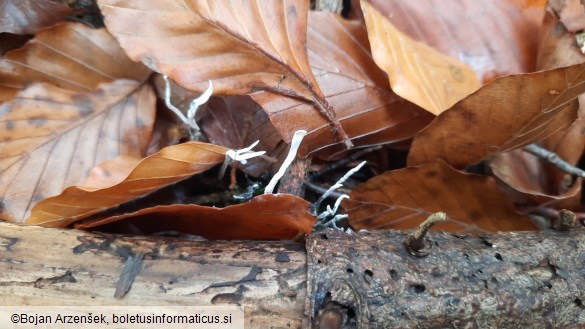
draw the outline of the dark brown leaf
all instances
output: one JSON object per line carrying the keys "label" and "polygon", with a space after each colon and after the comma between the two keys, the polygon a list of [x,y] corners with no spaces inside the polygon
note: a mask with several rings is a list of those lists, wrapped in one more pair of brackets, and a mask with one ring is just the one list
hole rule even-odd
{"label": "dark brown leaf", "polygon": [[260,141],[254,150],[267,152],[265,156],[251,159],[244,166],[238,163],[234,164],[250,175],[257,177],[277,171],[287,155],[289,147],[282,139],[261,107],[247,96],[227,96],[225,97],[213,97],[200,111],[199,124],[211,143],[224,146],[233,149],[241,149],[249,146],[256,141]]}
{"label": "dark brown leaf", "polygon": [[[579,202],[581,194],[581,179],[574,181],[572,177],[547,161],[536,157],[519,149],[509,152],[496,155],[490,165],[495,176],[504,182],[507,186],[508,193],[515,202],[527,209],[534,206],[551,207],[558,209],[575,209]],[[585,58],[574,42],[575,36],[566,29],[553,12],[549,3],[543,24],[538,59],[538,69],[550,69],[585,62]],[[577,163],[583,152],[585,145],[585,135],[582,131],[585,127],[583,102],[580,102],[579,117],[570,127],[561,130],[540,142],[544,148],[555,153],[562,159],[573,165]],[[578,99],[571,101],[573,107],[577,106]],[[582,95],[577,98],[583,99]]]}

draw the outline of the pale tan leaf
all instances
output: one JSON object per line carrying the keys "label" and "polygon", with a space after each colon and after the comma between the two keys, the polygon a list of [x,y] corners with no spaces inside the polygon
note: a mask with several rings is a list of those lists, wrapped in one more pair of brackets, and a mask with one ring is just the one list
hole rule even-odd
{"label": "pale tan leaf", "polygon": [[141,157],[145,151],[148,144],[154,119],[154,109],[155,97],[150,87],[130,80],[121,80],[113,83],[100,85],[93,93],[83,93],[64,90],[48,84],[35,84],[21,92],[13,99],[0,105],[0,198],[3,217],[19,222],[24,221],[35,203],[47,197],[58,194],[67,186],[82,183],[88,175],[90,170],[99,163],[122,154]]}
{"label": "pale tan leaf", "polygon": [[443,0],[371,0],[372,5],[390,20],[394,26],[407,35],[436,49],[444,54],[460,60],[470,66],[476,72],[482,83],[487,83],[497,77],[504,75],[533,72],[535,68],[539,33],[546,0],[451,0],[447,3]]}
{"label": "pale tan leaf", "polygon": [[464,63],[445,55],[422,43],[414,40],[404,34],[394,27],[391,22],[367,1],[361,1],[361,5],[367,27],[374,60],[388,75],[392,89],[395,93],[432,113],[437,115],[449,108],[454,104],[479,88],[480,84],[473,70]]}
{"label": "pale tan leaf", "polygon": [[6,53],[0,62],[0,101],[8,100],[17,92],[36,82],[46,82],[58,87],[74,91],[90,91],[97,87],[100,83],[111,82],[117,79],[129,79],[139,81],[143,81],[147,79],[151,71],[142,64],[131,61],[117,43],[115,39],[104,29],[92,29],[80,23],[65,23],[41,31],[22,48]]}

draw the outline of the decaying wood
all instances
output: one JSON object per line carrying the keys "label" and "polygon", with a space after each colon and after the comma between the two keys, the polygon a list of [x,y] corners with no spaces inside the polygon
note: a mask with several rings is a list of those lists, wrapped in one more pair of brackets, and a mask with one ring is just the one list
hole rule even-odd
{"label": "decaying wood", "polygon": [[[289,242],[217,242],[201,240],[119,237],[73,230],[60,230],[30,226],[26,227],[0,222],[0,305],[215,305],[231,305],[236,304],[245,306],[246,328],[300,328],[306,292],[306,258],[303,244]],[[142,268],[135,278],[128,292],[121,298],[113,297],[128,257],[144,253]]]}
{"label": "decaying wood", "polygon": [[341,323],[344,328],[585,328],[585,232],[582,228],[564,232],[505,233],[483,237],[432,232],[427,235],[432,248],[426,257],[414,257],[403,244],[410,233],[397,231],[367,232],[351,235],[336,231],[330,231],[310,236],[307,243],[309,277],[306,321],[314,328],[331,328],[330,323]]}
{"label": "decaying wood", "polygon": [[291,194],[296,196],[303,197],[304,193],[305,184],[304,184],[308,169],[311,163],[311,159],[309,158],[304,159],[296,158],[291,165],[287,170],[285,174],[280,181],[278,189],[278,193],[284,193]]}
{"label": "decaying wood", "polygon": [[[432,246],[427,257],[416,257],[408,252],[404,242],[410,232],[385,231],[351,234],[335,231],[315,233],[307,239],[307,252],[302,244],[284,241],[276,242],[249,241],[235,242],[149,237],[122,237],[114,235],[16,225],[0,222],[0,305],[245,305],[246,328],[448,328],[585,328],[585,228],[559,232],[505,233],[482,237],[431,232],[426,234]],[[122,298],[113,298],[128,258],[143,255],[143,262],[128,291]]]}

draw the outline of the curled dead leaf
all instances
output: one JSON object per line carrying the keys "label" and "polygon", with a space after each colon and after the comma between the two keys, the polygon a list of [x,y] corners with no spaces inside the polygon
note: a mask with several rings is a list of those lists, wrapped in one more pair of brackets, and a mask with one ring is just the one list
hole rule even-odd
{"label": "curled dead leaf", "polygon": [[87,220],[75,226],[82,229],[95,229],[118,232],[125,232],[124,225],[131,225],[133,230],[137,230],[143,234],[150,234],[158,232],[171,231],[199,235],[211,239],[248,239],[259,240],[292,239],[300,233],[310,233],[316,220],[315,216],[309,213],[310,202],[296,196],[284,194],[268,194],[254,197],[247,203],[219,208],[188,204],[179,204],[142,209],[133,213],[93,220]]}
{"label": "curled dead leaf", "polygon": [[558,209],[574,209],[579,203],[581,192],[581,179],[573,180],[573,178],[556,167],[547,164],[545,160],[541,159],[522,150],[522,148],[514,151],[498,154],[490,162],[490,167],[494,175],[509,187],[508,194],[514,202],[524,207],[538,206],[551,207]]}
{"label": "curled dead leaf", "polygon": [[88,216],[104,211],[148,194],[170,184],[174,183],[206,170],[224,161],[227,149],[220,146],[199,142],[190,142],[167,147],[144,159],[136,166],[125,180],[113,186],[101,189],[86,188],[75,186],[66,188],[60,195],[43,200],[34,207],[30,216],[26,221],[27,224],[36,224],[51,227],[66,227]]}

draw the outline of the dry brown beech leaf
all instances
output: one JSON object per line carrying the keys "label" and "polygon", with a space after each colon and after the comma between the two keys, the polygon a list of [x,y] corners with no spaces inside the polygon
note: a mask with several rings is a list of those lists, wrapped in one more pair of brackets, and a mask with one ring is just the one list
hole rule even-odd
{"label": "dry brown beech leaf", "polygon": [[82,183],[93,167],[99,163],[122,154],[141,157],[146,150],[153,125],[155,96],[150,86],[130,80],[120,80],[115,82],[101,85],[92,93],[83,93],[65,90],[45,83],[34,84],[18,94],[10,101],[0,104],[0,196],[2,217],[19,222],[24,221],[35,203],[47,197],[58,194],[67,186]]}
{"label": "dry brown beech leaf", "polygon": [[0,32],[8,32],[18,34],[33,34],[43,27],[49,26],[62,21],[65,16],[71,13],[72,10],[66,5],[57,1],[45,0],[2,0],[0,3]]}
{"label": "dry brown beech leaf", "polygon": [[445,55],[421,42],[416,41],[401,32],[383,15],[368,2],[364,0],[361,5],[368,31],[373,57],[378,66],[388,74],[392,89],[395,93],[434,114],[439,114],[479,88],[480,84],[474,71],[468,66],[457,59]]}
{"label": "dry brown beech leaf", "polygon": [[86,188],[93,189],[99,189],[109,187],[117,184],[123,181],[130,173],[134,167],[143,159],[137,157],[125,155],[121,155],[111,159],[107,160],[99,164],[92,169],[88,177],[81,185]]}
{"label": "dry brown beech leaf", "polygon": [[[510,152],[498,154],[490,162],[490,166],[494,175],[507,185],[506,190],[510,196],[516,203],[528,207],[541,206],[559,209],[574,209],[579,204],[581,193],[581,179],[574,181],[570,175],[544,160],[518,149]],[[574,42],[574,35],[566,30],[556,15],[552,11],[549,3],[541,31],[541,38],[537,64],[540,69],[547,69],[585,62],[585,58]],[[561,130],[538,143],[544,148],[555,153],[562,159],[573,165],[579,161],[585,146],[585,119],[583,118],[585,109],[585,99],[582,95],[578,97],[580,106],[578,119],[569,127]],[[578,99],[571,101],[576,107]]]}
{"label": "dry brown beech leaf", "polygon": [[46,82],[62,88],[74,91],[90,91],[96,88],[100,83],[111,82],[117,79],[129,79],[143,82],[152,72],[142,64],[131,61],[114,39],[105,29],[92,29],[80,23],[65,23],[41,31],[22,48],[6,53],[0,61],[0,101],[10,99],[17,92],[36,82]]}
{"label": "dry brown beech leaf", "polygon": [[558,209],[573,209],[578,206],[581,194],[581,179],[573,181],[572,177],[554,166],[548,166],[546,161],[526,152],[521,149],[518,149],[513,151],[499,154],[494,157],[489,164],[492,171],[495,176],[508,186],[502,187],[515,203],[524,207],[538,206],[551,207]]}
{"label": "dry brown beech leaf", "polygon": [[[537,67],[541,69],[547,69],[561,67],[585,62],[585,56],[580,50],[578,46],[575,42],[575,35],[567,30],[559,19],[552,11],[550,2],[545,15],[541,36]],[[585,148],[585,95],[581,94],[577,99],[572,102],[579,102],[579,111],[577,120],[571,126],[556,133],[548,138],[541,141],[541,145],[545,148],[555,153],[562,159],[574,165],[578,162]],[[565,175],[557,171],[557,177],[555,181],[560,181],[560,177]]]}
{"label": "dry brown beech leaf", "polygon": [[348,211],[350,224],[356,229],[413,229],[432,213],[441,211],[447,213],[448,222],[438,224],[434,228],[454,232],[466,232],[481,233],[503,231],[533,230],[535,227],[527,217],[516,213],[511,202],[498,190],[494,178],[457,171],[441,160],[436,160],[419,167],[412,167],[391,171],[375,177],[357,186],[352,190],[349,200],[344,201],[344,208]]}
{"label": "dry brown beech leaf", "polygon": [[144,209],[131,213],[81,223],[75,226],[82,229],[97,229],[101,231],[126,232],[125,225],[130,225],[133,230],[137,230],[143,234],[150,234],[163,231],[174,231],[203,236],[210,239],[265,239],[292,239],[300,232],[309,234],[316,220],[309,212],[310,203],[303,199],[289,194],[268,194],[254,197],[246,203],[219,208],[189,204],[163,205]]}
{"label": "dry brown beech leaf", "polygon": [[66,227],[79,220],[89,216],[112,208],[124,203],[146,195],[168,185],[182,180],[204,171],[224,161],[227,149],[220,146],[199,142],[189,142],[167,147],[144,159],[136,166],[125,180],[113,186],[101,189],[88,188],[73,186],[66,188],[60,195],[45,199],[37,204],[32,210],[31,216],[26,220],[26,224],[36,224],[49,227]]}
{"label": "dry brown beech leaf", "polygon": [[212,79],[216,94],[243,94],[259,90],[265,90],[306,100],[314,105],[314,109],[327,119],[349,148],[350,143],[324,96],[310,68],[306,51],[307,17],[309,2],[304,0],[237,1],[229,0],[160,0],[152,1],[130,0],[99,0],[98,3],[104,15],[107,28],[115,36],[131,58],[141,61],[156,71],[169,76],[183,86],[194,91],[204,90]]}
{"label": "dry brown beech leaf", "polygon": [[[356,147],[360,147],[406,141],[431,121],[434,116],[419,107],[400,98],[390,90],[387,77],[376,65],[371,56],[366,32],[363,26],[357,22],[347,22],[336,14],[320,12],[309,12],[308,50],[311,66],[319,84],[345,130]],[[317,154],[321,157],[334,157],[346,151],[341,142],[337,141],[326,120],[313,111],[310,104],[299,99],[265,92],[250,95],[262,106],[285,141],[290,142],[295,131],[301,129],[309,131],[298,151],[303,155]]]}
{"label": "dry brown beech leaf", "polygon": [[562,129],[569,127],[577,117],[578,104],[572,100],[585,91],[585,64],[578,64],[567,67],[527,74],[513,75],[499,78],[485,85],[481,89],[462,100],[440,115],[429,125],[415,136],[408,159],[408,165],[416,165],[431,161],[439,157],[456,168],[461,168],[502,152],[506,152],[543,139]]}
{"label": "dry brown beech leaf", "polygon": [[371,0],[372,5],[389,18],[393,25],[409,36],[467,64],[474,69],[483,84],[499,76],[511,74],[534,72],[539,33],[546,0],[527,1],[523,0],[452,0],[447,3],[442,0]]}

